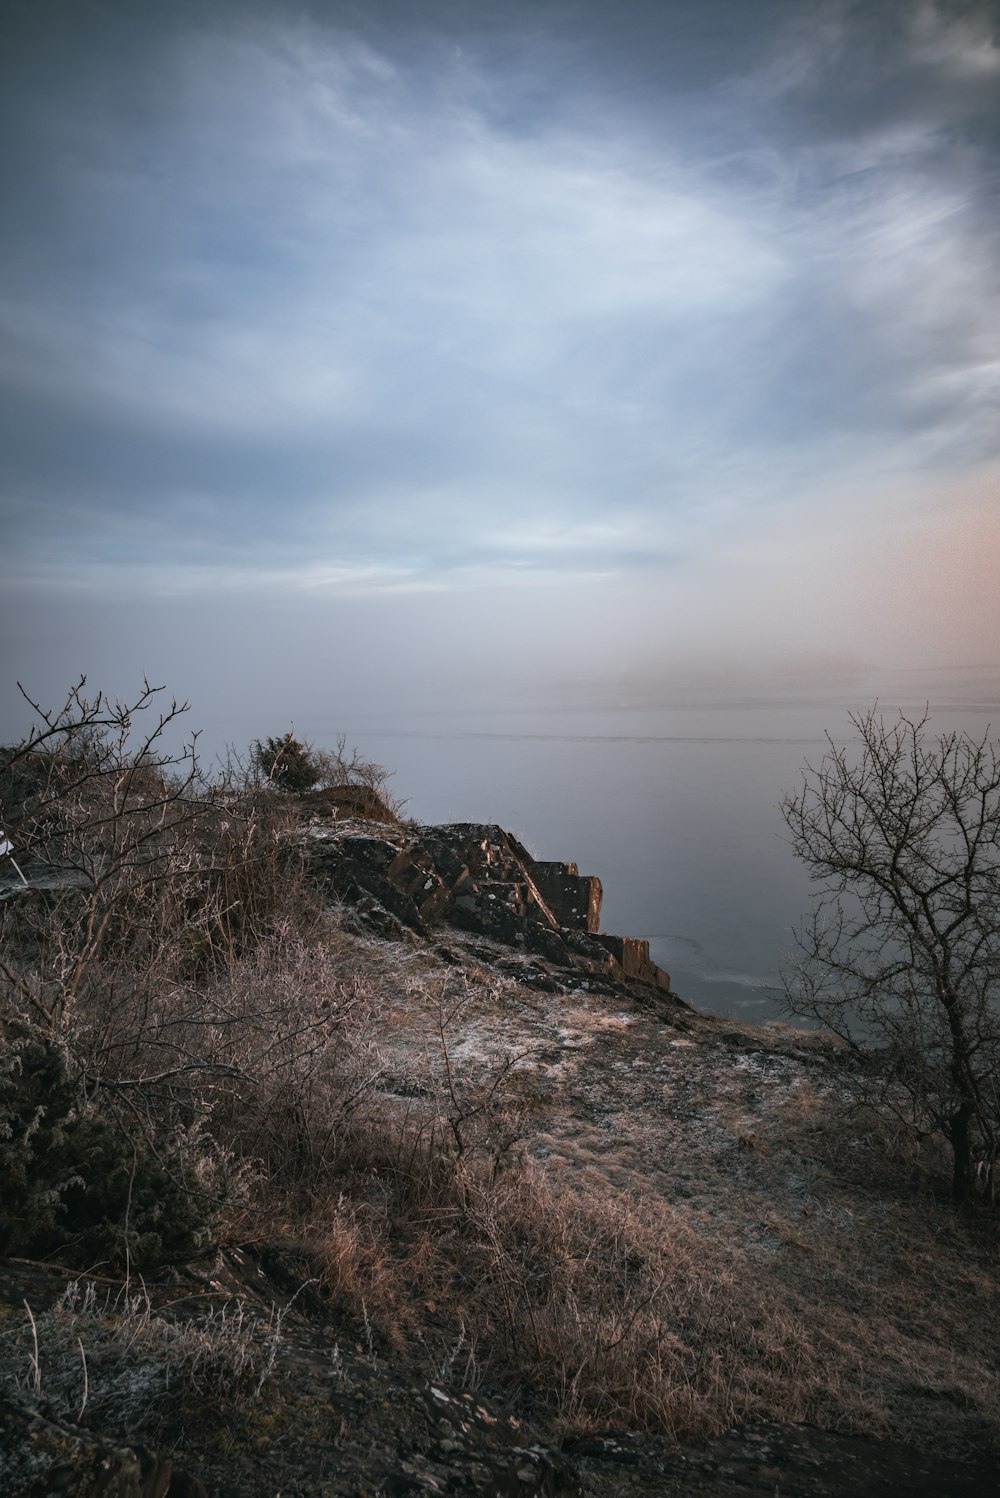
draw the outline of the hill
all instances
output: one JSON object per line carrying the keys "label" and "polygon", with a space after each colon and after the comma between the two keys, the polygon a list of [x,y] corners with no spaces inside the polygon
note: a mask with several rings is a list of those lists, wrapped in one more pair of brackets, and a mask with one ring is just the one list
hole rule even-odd
{"label": "hill", "polygon": [[3,887],[0,1252],[0,1475],[4,1492],[139,1495],[620,1494],[980,1494],[994,1491],[1000,1429],[996,1220],[952,1207],[940,1161],[895,1135],[880,1117],[845,1113],[842,1054],[822,1037],[775,1025],[752,1029],[694,1013],[639,943],[600,932],[600,882],[568,864],[536,861],[514,836],[490,824],[425,828],[351,795],[284,796],[259,785],[208,784],[127,758],[66,755],[63,740],[8,757],[0,792],[27,886],[11,875]]}

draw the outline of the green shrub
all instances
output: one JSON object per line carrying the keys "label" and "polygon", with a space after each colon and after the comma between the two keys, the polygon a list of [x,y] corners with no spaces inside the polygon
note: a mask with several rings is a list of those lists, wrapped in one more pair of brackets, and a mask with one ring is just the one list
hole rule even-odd
{"label": "green shrub", "polygon": [[252,750],[253,761],[264,778],[275,788],[294,794],[301,794],[311,789],[320,777],[320,770],[309,745],[295,739],[289,731],[280,738],[269,737],[265,740],[255,741]]}
{"label": "green shrub", "polygon": [[209,1237],[220,1202],[215,1170],[199,1157],[192,1137],[176,1132],[166,1135],[155,1151],[144,1137],[89,1098],[64,1046],[31,1026],[9,1023],[0,1050],[0,1254],[35,1257],[57,1256],[65,1263],[146,1269],[193,1254]]}

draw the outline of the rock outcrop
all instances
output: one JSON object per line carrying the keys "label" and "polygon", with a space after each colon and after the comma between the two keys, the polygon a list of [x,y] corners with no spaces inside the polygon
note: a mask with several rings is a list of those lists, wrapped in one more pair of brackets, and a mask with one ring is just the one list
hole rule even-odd
{"label": "rock outcrop", "polygon": [[648,941],[600,933],[601,880],[579,873],[576,863],[536,860],[515,836],[494,824],[463,823],[413,828],[393,827],[355,820],[329,822],[316,818],[307,825],[304,843],[315,874],[335,896],[355,906],[361,920],[380,937],[425,937],[433,927],[448,926],[500,943],[534,959],[523,975],[548,985],[561,973],[579,980],[594,979],[639,984],[670,996],[670,976],[650,958]]}

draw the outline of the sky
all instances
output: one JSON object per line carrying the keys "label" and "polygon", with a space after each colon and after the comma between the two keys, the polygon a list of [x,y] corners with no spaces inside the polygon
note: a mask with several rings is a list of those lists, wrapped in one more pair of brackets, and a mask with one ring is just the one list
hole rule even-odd
{"label": "sky", "polygon": [[1000,663],[1000,19],[996,3],[888,0],[477,0],[214,0],[214,4],[4,0],[0,90],[0,628],[0,733],[24,716],[15,682],[50,704],[80,675],[115,694],[157,677],[218,724],[281,725],[323,700],[373,708],[552,699],[617,682],[657,689],[696,678],[819,677],[870,666],[944,671]]}

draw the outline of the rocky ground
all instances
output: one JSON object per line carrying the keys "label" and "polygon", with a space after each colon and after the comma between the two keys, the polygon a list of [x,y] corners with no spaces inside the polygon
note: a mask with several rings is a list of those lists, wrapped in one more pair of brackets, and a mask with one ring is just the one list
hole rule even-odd
{"label": "rocky ground", "polygon": [[[381,1023],[379,1092],[386,1108],[432,1109],[457,1077],[461,1098],[502,1099],[506,1144],[537,1177],[626,1214],[646,1212],[678,1287],[710,1279],[711,1349],[721,1345],[718,1408],[730,1411],[730,1430],[696,1442],[650,1422],[633,1430],[562,1417],[478,1375],[466,1329],[435,1373],[380,1325],[330,1297],[307,1245],[251,1235],[138,1286],[11,1260],[0,1271],[0,1493],[247,1498],[292,1494],[355,1498],[410,1494],[680,1495],[843,1498],[903,1492],[925,1498],[1000,1492],[1000,1362],[996,1238],[984,1224],[962,1221],[884,1135],[844,1114],[839,1058],[820,1038],[778,1026],[743,1028],[692,1013],[642,952],[598,941],[599,893],[569,865],[533,870],[526,851],[493,828],[408,829],[314,825],[311,848],[329,891],[332,920],[354,932],[355,954],[392,997]],[[575,920],[560,922],[563,895]]]}
{"label": "rocky ground", "polygon": [[[322,1299],[301,1290],[309,1265],[279,1252],[227,1250],[206,1261],[180,1267],[147,1289],[153,1306],[179,1326],[222,1307],[243,1306],[264,1359],[274,1361],[261,1390],[252,1376],[236,1389],[196,1393],[166,1349],[133,1327],[131,1356],[102,1351],[98,1328],[120,1309],[122,1286],[96,1280],[100,1303],[75,1328],[84,1332],[91,1347],[97,1408],[77,1414],[83,1386],[81,1358],[54,1335],[61,1314],[51,1309],[74,1281],[50,1267],[7,1262],[0,1273],[0,1323],[10,1339],[28,1303],[39,1327],[44,1370],[41,1392],[26,1391],[0,1401],[0,1479],[8,1495],[107,1494],[130,1498],[276,1498],[280,1495],[365,1498],[394,1495],[475,1494],[483,1498],[613,1498],[775,1498],[864,1498],[903,1493],[919,1498],[986,1498],[998,1490],[996,1467],[988,1452],[969,1449],[960,1460],[906,1444],[825,1431],[806,1424],[752,1423],[713,1440],[683,1447],[654,1435],[615,1430],[564,1438],[558,1445],[492,1400],[415,1378],[377,1348],[344,1342],[344,1328],[327,1323]],[[275,1308],[284,1313],[275,1336]]]}

